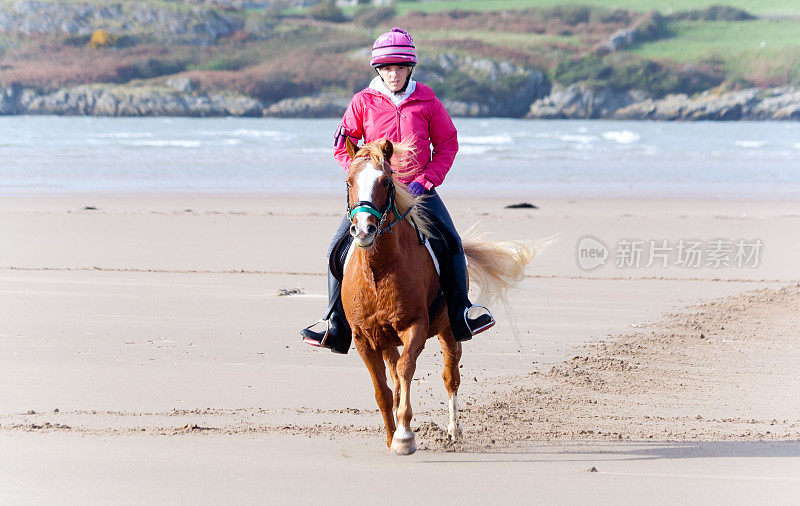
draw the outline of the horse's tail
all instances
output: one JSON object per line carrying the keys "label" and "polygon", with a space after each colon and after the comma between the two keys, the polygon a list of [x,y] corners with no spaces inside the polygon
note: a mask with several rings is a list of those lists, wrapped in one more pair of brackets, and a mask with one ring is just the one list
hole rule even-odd
{"label": "horse's tail", "polygon": [[533,259],[536,253],[533,242],[504,241],[492,242],[466,239],[462,245],[468,260],[468,267],[470,282],[476,283],[480,289],[478,300],[485,304],[490,304],[497,300],[506,301],[508,290],[515,287],[524,277],[524,269]]}
{"label": "horse's tail", "polygon": [[477,226],[473,226],[463,236],[463,246],[468,262],[469,279],[480,287],[480,294],[477,300],[487,306],[499,300],[506,310],[516,336],[516,331],[514,319],[508,300],[508,291],[518,285],[524,277],[524,271],[527,265],[531,263],[535,255],[550,243],[553,238],[549,238],[535,244],[534,241],[482,241],[477,233]]}

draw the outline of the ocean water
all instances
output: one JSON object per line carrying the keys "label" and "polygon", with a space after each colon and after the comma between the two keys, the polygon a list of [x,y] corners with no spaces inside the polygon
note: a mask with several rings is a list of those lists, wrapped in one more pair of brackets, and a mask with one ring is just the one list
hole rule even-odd
{"label": "ocean water", "polygon": [[[532,198],[593,197],[632,198],[775,198],[800,199],[800,122],[700,122],[540,121],[501,119],[456,119],[461,149],[444,185],[449,195],[528,195]],[[339,121],[335,119],[287,119],[107,118],[32,116],[0,117],[0,194],[102,192],[260,192],[336,194],[342,190],[343,172],[332,159],[332,134]]]}

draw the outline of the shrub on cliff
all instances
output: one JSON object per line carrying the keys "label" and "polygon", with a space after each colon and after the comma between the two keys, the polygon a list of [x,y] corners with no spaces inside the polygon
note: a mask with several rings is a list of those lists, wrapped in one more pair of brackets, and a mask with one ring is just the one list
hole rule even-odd
{"label": "shrub on cliff", "polygon": [[744,10],[722,5],[714,5],[704,9],[694,9],[673,14],[669,16],[670,19],[675,20],[708,21],[742,21],[756,19],[753,15]]}
{"label": "shrub on cliff", "polygon": [[117,42],[117,37],[110,33],[104,29],[98,29],[93,32],[88,44],[92,49],[97,49],[114,46]]}
{"label": "shrub on cliff", "polygon": [[566,5],[548,8],[541,11],[545,19],[550,19],[555,18],[568,25],[576,25],[580,23],[588,23],[592,12],[592,7],[580,5]]}
{"label": "shrub on cliff", "polygon": [[549,8],[535,8],[513,11],[480,12],[476,11],[451,11],[427,13],[417,11],[409,13],[396,21],[397,24],[414,30],[427,30],[464,31],[471,30],[522,33],[549,33],[553,34],[570,33],[594,33],[609,32],[630,25],[635,13],[625,10],[583,6],[571,6],[567,5]]}
{"label": "shrub on cliff", "polygon": [[310,7],[307,12],[308,16],[316,20],[340,23],[345,21],[345,17],[341,9],[335,5],[334,1],[324,1]]}
{"label": "shrub on cliff", "polygon": [[116,69],[117,77],[116,81],[124,82],[133,79],[141,79],[173,74],[183,71],[186,67],[185,63],[176,60],[151,57],[130,64],[121,66]]}
{"label": "shrub on cliff", "polygon": [[608,86],[617,90],[639,89],[644,90],[657,97],[672,93],[681,93],[692,94],[719,84],[723,80],[721,76],[711,71],[698,67],[673,68],[651,60],[646,60],[620,55],[610,55],[606,57],[587,56],[578,60],[562,60],[550,73],[551,79],[565,86],[581,82],[599,86]]}
{"label": "shrub on cliff", "polygon": [[606,8],[582,5],[564,5],[547,8],[529,10],[528,13],[539,16],[545,20],[557,20],[566,25],[574,26],[583,23],[591,24],[622,23],[626,23],[630,17],[630,12],[619,9],[610,10]]}
{"label": "shrub on cliff", "polygon": [[216,57],[200,63],[189,65],[186,70],[218,70],[233,71],[240,70],[248,66],[250,62],[244,59],[224,57]]}
{"label": "shrub on cliff", "polygon": [[633,28],[636,33],[636,37],[635,42],[651,41],[665,36],[668,34],[664,17],[658,11],[653,10],[639,18],[634,23]]}
{"label": "shrub on cliff", "polygon": [[396,13],[395,8],[391,6],[377,7],[368,7],[359,7],[354,16],[354,21],[364,27],[373,29],[379,25],[388,21],[394,17]]}

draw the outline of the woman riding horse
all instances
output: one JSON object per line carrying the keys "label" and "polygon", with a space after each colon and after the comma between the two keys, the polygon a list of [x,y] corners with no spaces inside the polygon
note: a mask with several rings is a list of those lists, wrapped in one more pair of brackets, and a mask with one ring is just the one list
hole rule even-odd
{"label": "woman riding horse", "polygon": [[[450,216],[435,188],[441,185],[454,160],[458,149],[457,133],[449,114],[429,86],[413,81],[412,76],[417,60],[412,38],[404,29],[397,27],[378,37],[373,46],[370,64],[378,74],[365,89],[354,96],[335,135],[335,159],[347,172],[352,160],[346,148],[346,140],[371,142],[382,138],[398,143],[405,141],[412,146],[411,175],[400,179],[414,196],[426,195],[420,202],[426,217],[443,237],[448,253],[441,266],[440,282],[447,306],[451,329],[456,341],[465,341],[495,324],[492,314],[485,311],[473,318],[470,314],[475,306],[469,301],[467,265],[461,241]],[[314,346],[324,346],[338,353],[348,353],[351,341],[351,332],[341,304],[341,275],[331,270],[341,243],[348,239],[352,223],[349,215],[343,218],[328,250],[329,262],[328,276],[330,305],[326,316],[317,323],[327,323],[325,331],[318,332],[311,330],[314,325],[301,331],[303,341]]]}

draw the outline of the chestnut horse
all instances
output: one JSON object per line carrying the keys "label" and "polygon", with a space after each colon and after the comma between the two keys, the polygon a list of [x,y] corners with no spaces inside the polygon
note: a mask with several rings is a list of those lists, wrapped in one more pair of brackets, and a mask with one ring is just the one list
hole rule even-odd
{"label": "chestnut horse", "polygon": [[[416,200],[396,177],[405,175],[399,167],[394,172],[390,163],[393,153],[397,162],[407,157],[408,149],[405,145],[394,145],[388,140],[370,142],[358,149],[347,139],[347,151],[352,161],[348,174],[348,210],[352,223],[350,230],[354,245],[346,261],[342,284],[342,301],[346,317],[351,326],[355,345],[372,377],[376,400],[383,416],[389,446],[394,453],[407,455],[417,450],[412,430],[411,383],[419,356],[429,338],[437,336],[443,353],[444,363],[443,379],[449,398],[448,436],[453,439],[460,438],[462,430],[458,417],[457,395],[460,382],[459,365],[462,349],[451,333],[446,305],[442,300],[433,316],[428,314],[440,290],[437,269],[426,247],[420,244],[418,232],[429,237],[430,223],[415,204]],[[524,268],[534,257],[533,246],[513,242],[499,243],[464,241],[464,249],[468,259],[470,278],[496,297],[504,298],[506,290],[522,279]],[[395,391],[388,387],[384,362],[388,365]],[[403,353],[397,352],[402,344]]]}

